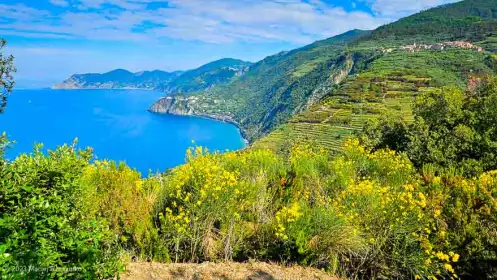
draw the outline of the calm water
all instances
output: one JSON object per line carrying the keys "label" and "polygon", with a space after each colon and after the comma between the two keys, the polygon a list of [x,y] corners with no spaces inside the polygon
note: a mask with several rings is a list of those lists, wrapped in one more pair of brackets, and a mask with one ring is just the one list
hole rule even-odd
{"label": "calm water", "polygon": [[192,140],[197,144],[213,150],[236,150],[244,147],[244,143],[237,128],[233,125],[201,118],[151,114],[145,110],[163,94],[149,91],[127,90],[47,90],[17,90],[10,96],[6,111],[0,115],[0,131],[6,131],[10,139],[17,142],[7,153],[7,158],[12,159],[21,153],[31,152],[34,143],[43,143],[45,148],[52,149],[64,143],[70,143],[77,137],[81,148],[92,146],[98,159],[104,158],[122,161],[146,175],[150,168],[153,172],[162,171],[184,162],[186,148],[192,145]]}

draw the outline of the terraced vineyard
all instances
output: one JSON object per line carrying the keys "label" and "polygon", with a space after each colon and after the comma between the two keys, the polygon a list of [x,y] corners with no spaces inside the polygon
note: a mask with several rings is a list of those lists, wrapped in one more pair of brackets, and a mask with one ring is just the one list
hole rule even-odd
{"label": "terraced vineyard", "polygon": [[427,51],[412,53],[397,51],[383,55],[367,65],[363,71],[352,75],[342,84],[333,90],[317,104],[305,111],[295,116],[288,122],[253,144],[254,148],[269,148],[283,153],[294,143],[303,143],[325,148],[337,152],[346,138],[361,130],[369,119],[375,118],[388,111],[401,116],[408,122],[414,121],[410,106],[418,94],[445,86],[465,87],[468,77],[479,77],[493,72],[492,65],[486,63],[492,55],[491,53],[479,53],[471,50],[453,49],[441,52]]}
{"label": "terraced vineyard", "polygon": [[489,51],[497,52],[497,33],[492,36],[487,38],[485,41],[479,42],[476,44],[478,45]]}

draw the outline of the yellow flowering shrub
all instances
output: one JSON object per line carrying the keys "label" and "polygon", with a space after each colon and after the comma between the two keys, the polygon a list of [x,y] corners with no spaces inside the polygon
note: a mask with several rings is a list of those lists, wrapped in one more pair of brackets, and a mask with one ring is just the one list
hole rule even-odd
{"label": "yellow flowering shrub", "polygon": [[115,232],[122,246],[139,254],[145,254],[146,251],[150,252],[151,243],[158,237],[152,223],[152,210],[159,187],[158,181],[152,178],[148,179],[142,179],[140,173],[123,164],[116,165],[114,162],[105,160],[101,161],[96,160],[91,164],[87,165],[83,175],[80,179],[81,183],[87,186],[84,200],[90,215],[102,216],[108,221],[112,231]]}
{"label": "yellow flowering shrub", "polygon": [[269,215],[264,208],[271,206],[269,199],[270,193],[266,186],[272,181],[279,184],[278,178],[266,172],[278,165],[278,160],[275,155],[267,151],[253,151],[239,154],[233,153],[222,155],[210,153],[201,147],[187,150],[187,163],[174,169],[164,179],[165,185],[162,191],[161,198],[155,210],[158,217],[164,239],[175,256],[175,260],[188,260],[217,259],[222,258],[231,259],[241,247],[244,239],[253,234],[256,222],[266,219]]}
{"label": "yellow flowering shrub", "polygon": [[293,203],[292,205],[288,207],[284,207],[279,211],[276,214],[277,229],[276,236],[282,238],[282,239],[287,241],[288,237],[285,232],[285,228],[288,224],[296,222],[297,220],[302,214],[300,211],[300,205],[297,203]]}
{"label": "yellow flowering shrub", "polygon": [[187,151],[187,163],[172,170],[158,179],[162,186],[154,211],[155,221],[163,242],[176,261],[194,261],[228,259],[246,260],[251,258],[298,263],[328,268],[334,274],[352,278],[425,279],[458,278],[467,271],[475,271],[471,260],[477,258],[479,269],[493,269],[490,265],[484,266],[485,261],[497,260],[495,245],[496,237],[491,234],[496,222],[497,172],[488,172],[472,179],[444,173],[434,167],[426,166],[419,172],[404,155],[390,150],[371,151],[360,145],[357,140],[349,139],[345,144],[343,153],[337,155],[309,146],[295,146],[289,152],[288,158],[283,158],[265,150],[249,150],[224,154],[211,153],[199,147]]}
{"label": "yellow flowering shrub", "polygon": [[[316,157],[321,164],[327,164],[329,167],[320,167],[319,176],[324,188],[317,184],[307,184],[310,193],[317,193],[318,200],[304,194],[300,196],[300,204],[316,209],[326,207],[328,212],[332,212],[336,221],[342,221],[341,226],[342,231],[352,230],[347,235],[357,237],[349,248],[348,253],[335,255],[331,254],[328,260],[334,269],[347,275],[368,275],[368,277],[382,277],[395,278],[410,275],[422,278],[445,276],[455,277],[455,272],[451,262],[445,259],[433,258],[432,237],[443,235],[443,231],[436,225],[434,218],[436,212],[431,209],[424,187],[413,166],[405,156],[389,150],[370,151],[361,146],[357,140],[350,139],[345,143],[343,156],[338,156],[325,161],[319,160],[320,156],[328,156],[319,151],[314,151],[309,147],[301,147],[295,148],[291,163],[293,168],[298,165],[300,159],[304,160],[306,166],[311,166],[308,157]],[[308,236],[308,244],[320,237],[311,224],[303,225],[302,220],[307,219],[307,214],[313,212],[308,210],[295,219],[290,215],[289,219],[280,218],[289,216],[288,208],[284,207],[277,215],[276,236],[286,242],[294,241],[300,252],[311,255],[310,251],[302,250],[302,236],[306,236],[303,227],[308,227],[308,231],[314,231],[315,235]],[[369,267],[361,267],[360,263],[369,263]],[[354,271],[360,267],[362,271]],[[298,231],[292,235],[292,231]],[[335,249],[335,253],[340,251]]]}
{"label": "yellow flowering shrub", "polygon": [[497,267],[491,264],[497,261],[497,236],[491,233],[497,228],[497,171],[490,171],[473,178],[467,178],[450,172],[442,172],[437,176],[432,176],[430,168],[425,168],[423,176],[425,181],[427,194],[430,198],[430,203],[433,209],[434,223],[439,229],[439,234],[433,237],[427,249],[431,251],[431,259],[436,259],[445,262],[444,268],[451,273],[453,278],[469,273],[475,278],[486,278],[490,275],[497,275]]}
{"label": "yellow flowering shrub", "polygon": [[[222,154],[212,153],[201,147],[192,148],[187,151],[185,164],[160,174],[145,178],[125,165],[107,161],[90,161],[91,155],[83,152],[84,157],[78,158],[72,148],[64,147],[46,157],[38,151],[32,156],[23,155],[11,164],[4,166],[6,174],[22,174],[18,185],[6,186],[10,203],[17,203],[21,192],[28,192],[32,199],[43,199],[42,205],[35,200],[19,203],[19,212],[26,205],[37,211],[60,211],[49,204],[62,203],[76,224],[80,219],[78,243],[82,244],[99,239],[98,251],[121,248],[136,256],[162,261],[192,262],[227,260],[245,261],[251,259],[303,264],[323,268],[340,277],[355,279],[497,279],[497,170],[480,173],[470,177],[454,168],[442,168],[433,164],[415,168],[404,154],[385,149],[373,151],[364,147],[357,140],[348,139],[342,153],[336,154],[310,146],[293,146],[285,158],[267,150],[250,149]],[[13,263],[13,254],[5,250],[3,264]],[[30,211],[22,214],[36,225],[40,222]],[[60,191],[75,191],[73,195],[60,202]],[[74,245],[71,237],[59,248],[61,252]],[[14,229],[24,227],[22,223],[4,220]],[[51,191],[49,199],[39,195],[38,191]],[[61,181],[55,185],[44,176],[54,177]],[[56,217],[60,223],[66,223],[63,215]],[[88,246],[77,247],[77,254]],[[71,177],[63,178],[61,170]],[[36,189],[30,186],[42,182]],[[79,209],[71,213],[73,205]],[[50,229],[60,224],[49,224]]]}

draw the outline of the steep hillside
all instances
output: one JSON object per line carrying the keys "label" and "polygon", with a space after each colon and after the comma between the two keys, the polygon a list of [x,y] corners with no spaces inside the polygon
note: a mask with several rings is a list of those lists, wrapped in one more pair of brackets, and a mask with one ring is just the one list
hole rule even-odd
{"label": "steep hillside", "polygon": [[[345,136],[355,132],[372,115],[376,115],[390,107],[409,117],[409,105],[416,93],[447,85],[465,86],[468,77],[492,73],[497,69],[495,56],[497,32],[497,0],[468,0],[425,11],[379,28],[371,32],[355,30],[299,49],[271,56],[253,65],[243,77],[226,86],[216,88],[208,94],[195,94],[187,97],[179,95],[169,102],[163,100],[151,107],[152,111],[184,114],[194,114],[232,120],[240,126],[250,141],[254,141],[276,129],[273,134],[257,143],[263,146],[287,146],[276,141],[283,138],[287,142],[294,138],[300,139],[304,137],[336,148]],[[330,129],[330,124],[337,126]]]}
{"label": "steep hillside", "polygon": [[126,70],[120,69],[115,70],[102,74],[90,73],[92,74],[79,74],[73,75],[68,79],[59,84],[53,86],[54,89],[122,89],[130,88],[141,89],[150,89],[162,91],[169,93],[181,93],[198,92],[208,90],[216,86],[226,84],[241,76],[252,63],[234,59],[222,59],[207,64],[195,69],[184,72],[180,71],[170,72],[158,71],[160,70],[133,73]]}
{"label": "steep hillside", "polygon": [[168,93],[185,93],[208,90],[218,85],[229,83],[246,72],[251,64],[250,62],[230,58],[226,58],[206,64],[196,69],[187,71],[177,78],[168,83],[163,84],[159,89]]}
{"label": "steep hillside", "polygon": [[412,43],[416,41],[425,43],[446,40],[450,41],[461,40],[475,42],[484,41],[497,34],[497,1],[493,0],[467,0],[451,4],[445,5],[428,10],[402,19],[392,24],[386,25],[379,28],[366,39],[374,39],[382,41],[390,41],[398,43]]}
{"label": "steep hillside", "polygon": [[266,58],[256,63],[240,78],[226,86],[218,87],[207,93],[174,96],[173,102],[166,102],[162,100],[152,106],[150,111],[165,113],[182,113],[193,114],[225,119],[230,119],[239,124],[249,140],[255,139],[289,119],[292,115],[303,110],[314,101],[318,100],[328,92],[330,88],[337,84],[356,68],[355,62],[358,58],[347,54],[345,50],[347,46],[359,38],[368,34],[367,31],[354,30],[338,36],[312,44],[302,48],[288,52],[283,52]]}
{"label": "steep hillside", "polygon": [[387,111],[402,116],[407,122],[412,121],[411,105],[415,96],[423,92],[434,90],[443,86],[454,86],[465,88],[468,77],[479,77],[495,72],[495,57],[493,63],[490,62],[492,55],[486,52],[478,52],[466,49],[453,49],[442,51],[425,50],[413,53],[403,50],[394,51],[383,55],[372,62],[366,69],[355,75],[349,76],[346,81],[336,88],[328,95],[309,109],[292,117],[288,122],[261,139],[254,143],[254,147],[270,148],[279,151],[286,151],[291,144],[296,142],[316,145],[333,150],[339,150],[347,137],[362,129],[367,120],[379,116]]}
{"label": "steep hillside", "polygon": [[359,72],[349,76],[340,86],[333,89],[319,102],[307,110],[291,118],[288,122],[255,143],[255,147],[270,148],[284,152],[295,142],[312,144],[338,151],[345,139],[360,130],[368,120],[388,111],[401,116],[408,121],[412,120],[411,105],[415,96],[423,92],[447,86],[465,88],[469,79],[497,73],[497,0],[468,0],[431,9],[400,20],[396,22],[379,28],[357,42],[349,51],[356,54],[375,49],[381,49],[381,55],[371,58]]}

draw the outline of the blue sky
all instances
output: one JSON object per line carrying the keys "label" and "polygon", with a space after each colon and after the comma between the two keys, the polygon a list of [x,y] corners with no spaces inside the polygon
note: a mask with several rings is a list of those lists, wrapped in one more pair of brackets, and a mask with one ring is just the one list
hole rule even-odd
{"label": "blue sky", "polygon": [[0,37],[7,39],[8,45],[4,52],[16,56],[17,77],[19,87],[46,86],[64,79],[74,73],[103,72],[118,68],[124,68],[133,71],[160,69],[169,71],[190,69],[219,58],[230,57],[256,61],[274,53],[291,49],[353,29],[370,29],[427,8],[456,1],[452,0],[167,0],[1,0],[0,5]]}

